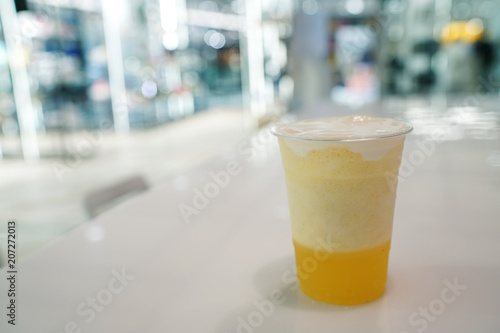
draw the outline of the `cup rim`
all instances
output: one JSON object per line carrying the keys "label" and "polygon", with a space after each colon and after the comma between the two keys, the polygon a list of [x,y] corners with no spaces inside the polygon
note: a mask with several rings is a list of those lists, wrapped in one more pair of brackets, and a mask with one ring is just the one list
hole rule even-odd
{"label": "cup rim", "polygon": [[279,138],[290,139],[300,141],[334,142],[346,142],[367,141],[385,139],[397,137],[408,134],[413,130],[413,126],[409,123],[398,119],[390,118],[382,118],[378,117],[376,118],[394,120],[400,122],[404,127],[404,128],[395,132],[386,134],[376,135],[372,135],[352,137],[320,137],[312,135],[308,136],[300,136],[290,133],[284,133],[282,130],[287,127],[298,122],[306,120],[323,119],[321,118],[312,118],[284,124],[282,123],[273,125],[270,130],[272,134]]}

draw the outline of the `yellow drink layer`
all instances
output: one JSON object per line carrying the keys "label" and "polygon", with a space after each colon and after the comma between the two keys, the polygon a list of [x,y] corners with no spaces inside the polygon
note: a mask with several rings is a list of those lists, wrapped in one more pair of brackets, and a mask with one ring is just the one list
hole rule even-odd
{"label": "yellow drink layer", "polygon": [[330,252],[306,247],[294,241],[297,270],[297,274],[301,290],[310,297],[320,301],[342,305],[350,305],[366,303],[380,297],[384,292],[387,278],[388,260],[390,241],[370,249],[340,252]]}

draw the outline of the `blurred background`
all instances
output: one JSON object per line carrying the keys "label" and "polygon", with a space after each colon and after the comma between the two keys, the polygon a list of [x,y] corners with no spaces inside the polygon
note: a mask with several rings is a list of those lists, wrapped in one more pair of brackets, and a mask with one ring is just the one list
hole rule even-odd
{"label": "blurred background", "polygon": [[137,175],[145,187],[171,182],[181,190],[190,187],[185,172],[232,147],[256,130],[288,113],[296,113],[327,101],[352,109],[385,101],[459,99],[470,116],[474,107],[486,100],[496,106],[499,100],[500,70],[498,47],[500,40],[500,2],[482,0],[103,0],[0,0],[0,185],[2,221],[11,218],[19,220],[21,250],[26,254],[95,215],[88,206],[88,195]]}

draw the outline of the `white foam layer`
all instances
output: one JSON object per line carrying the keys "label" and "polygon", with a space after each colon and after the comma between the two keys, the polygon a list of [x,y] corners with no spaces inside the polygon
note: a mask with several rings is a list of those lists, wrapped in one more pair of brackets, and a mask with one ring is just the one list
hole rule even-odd
{"label": "white foam layer", "polygon": [[283,138],[288,147],[294,151],[298,156],[304,157],[310,152],[314,150],[321,150],[332,146],[346,148],[356,153],[360,153],[365,161],[375,161],[384,157],[391,149],[404,140],[404,135],[413,129],[410,124],[391,119],[355,115],[357,116],[336,117],[306,120],[290,124],[282,125],[273,129],[273,133]]}
{"label": "white foam layer", "polygon": [[332,146],[346,148],[355,153],[360,153],[365,161],[376,161],[381,159],[394,147],[405,139],[404,135],[403,136],[395,137],[366,141],[303,141],[291,139],[284,139],[284,141],[289,148],[293,150],[296,155],[304,157],[310,152],[314,150],[322,150]]}

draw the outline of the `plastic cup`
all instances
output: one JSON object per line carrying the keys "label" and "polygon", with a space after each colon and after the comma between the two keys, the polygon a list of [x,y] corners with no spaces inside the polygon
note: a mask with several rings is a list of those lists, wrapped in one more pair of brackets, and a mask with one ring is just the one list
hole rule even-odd
{"label": "plastic cup", "polygon": [[286,182],[293,241],[300,289],[312,299],[342,305],[352,305],[366,303],[376,299],[384,293],[387,276],[398,175],[405,137],[413,129],[410,124],[390,119],[365,116],[342,117],[308,120],[273,127],[271,132],[278,137]]}

